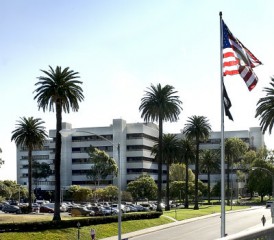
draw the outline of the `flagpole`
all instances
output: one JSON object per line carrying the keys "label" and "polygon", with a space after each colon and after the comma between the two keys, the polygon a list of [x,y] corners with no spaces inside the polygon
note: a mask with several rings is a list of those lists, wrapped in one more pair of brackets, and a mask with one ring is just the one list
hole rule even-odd
{"label": "flagpole", "polygon": [[225,173],[224,154],[224,99],[223,70],[223,37],[222,18],[222,12],[219,13],[220,19],[220,67],[221,95],[221,237],[225,237]]}

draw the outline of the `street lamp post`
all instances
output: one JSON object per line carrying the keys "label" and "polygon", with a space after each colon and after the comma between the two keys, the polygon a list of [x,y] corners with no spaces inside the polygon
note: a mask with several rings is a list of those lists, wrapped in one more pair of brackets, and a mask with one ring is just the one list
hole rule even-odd
{"label": "street lamp post", "polygon": [[80,132],[94,135],[110,143],[112,146],[117,148],[118,156],[118,240],[121,240],[121,236],[122,234],[121,229],[122,221],[121,202],[121,163],[120,148],[120,144],[118,143],[117,145],[113,142],[106,138],[102,136],[92,132],[79,130],[75,129],[62,129],[60,132],[60,134],[64,137],[69,137],[67,136],[74,134],[72,133]]}

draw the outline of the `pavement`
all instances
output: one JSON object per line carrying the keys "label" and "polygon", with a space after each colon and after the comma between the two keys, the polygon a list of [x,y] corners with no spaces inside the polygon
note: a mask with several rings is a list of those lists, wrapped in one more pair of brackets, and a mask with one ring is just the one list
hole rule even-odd
{"label": "pavement", "polygon": [[[216,216],[220,216],[222,214],[218,213],[213,213],[215,214],[212,214],[195,218],[188,219],[180,221],[177,221],[176,219],[169,217],[168,218],[172,219],[174,222],[153,227],[140,230],[128,233],[122,234],[122,240],[127,240],[131,238],[149,233],[164,229],[171,228],[175,226],[181,225],[196,221],[202,219],[204,219]],[[100,240],[117,240],[118,238],[118,236],[113,236],[111,237],[110,237],[102,239]],[[259,225],[249,229],[251,231],[252,231],[256,230],[262,227]],[[251,208],[249,209],[244,209],[244,212],[245,211],[250,210],[257,209],[255,208]],[[221,238],[225,240],[228,239],[235,239],[233,238],[227,238]],[[235,210],[238,211],[243,211],[243,210]],[[232,212],[227,212],[227,214],[231,213]],[[247,231],[244,232],[247,233]]]}
{"label": "pavement", "polygon": [[[172,219],[174,222],[153,227],[140,230],[124,234],[122,234],[122,240],[125,239],[129,239],[138,236],[153,232],[164,229],[170,228],[175,226],[182,225],[187,223],[196,221],[200,219],[203,219],[211,217],[220,215],[220,213],[214,213],[216,214],[212,214],[195,218],[188,219],[180,221],[177,221],[176,219],[169,217],[168,218]],[[110,237],[102,239],[100,240],[117,240],[118,238],[118,236],[113,236],[111,237]]]}

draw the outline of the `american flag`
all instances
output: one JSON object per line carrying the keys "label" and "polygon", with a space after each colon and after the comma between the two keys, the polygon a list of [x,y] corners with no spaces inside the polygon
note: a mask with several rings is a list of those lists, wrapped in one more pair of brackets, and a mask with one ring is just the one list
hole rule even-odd
{"label": "american flag", "polygon": [[223,38],[223,76],[229,75],[233,75],[240,74],[247,86],[250,91],[256,86],[258,79],[252,68],[262,64],[237,38],[233,36],[233,35],[228,28],[222,20]]}

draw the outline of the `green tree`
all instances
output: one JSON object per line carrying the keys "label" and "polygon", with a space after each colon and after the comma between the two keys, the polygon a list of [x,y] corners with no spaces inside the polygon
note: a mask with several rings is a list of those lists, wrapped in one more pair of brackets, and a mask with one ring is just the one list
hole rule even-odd
{"label": "green tree", "polygon": [[202,168],[205,172],[206,170],[208,182],[207,183],[208,189],[207,187],[208,199],[208,204],[210,204],[211,198],[211,179],[210,177],[212,172],[219,172],[220,168],[220,152],[217,150],[209,149],[207,149],[202,151],[201,160],[201,170]]}
{"label": "green tree", "polygon": [[226,170],[227,168],[227,191],[228,195],[227,196],[227,203],[229,206],[229,201],[231,194],[232,189],[230,189],[230,166],[234,167],[232,166],[235,164],[237,164],[247,151],[247,145],[241,139],[237,138],[227,138],[225,141],[225,156],[227,165]]}
{"label": "green tree", "polygon": [[177,181],[172,181],[170,184],[170,196],[174,199],[179,199],[181,203],[182,199],[185,199],[185,192],[184,190],[185,182],[181,180]]}
{"label": "green tree", "polygon": [[[4,161],[0,156],[0,168],[5,162]],[[0,147],[0,153],[2,153],[2,149]]]}
{"label": "green tree", "polygon": [[6,199],[10,199],[12,195],[12,189],[8,186],[2,181],[0,181],[0,196]]}
{"label": "green tree", "polygon": [[267,129],[269,130],[269,134],[271,134],[274,122],[274,77],[272,77],[270,83],[271,87],[266,87],[262,90],[265,92],[266,92],[266,97],[261,97],[257,103],[257,105],[255,117],[259,117],[260,121],[260,125],[264,135]]}
{"label": "green tree", "polygon": [[101,179],[105,179],[109,175],[113,175],[117,176],[118,171],[118,167],[114,159],[109,156],[106,152],[90,146],[88,150],[89,158],[91,164],[92,162],[92,167],[88,170],[87,174],[87,178],[92,179],[95,183],[95,187],[96,185],[96,181],[98,186],[100,185],[100,181]]}
{"label": "green tree", "polygon": [[263,202],[263,197],[266,195],[272,195],[272,175],[274,174],[274,170],[273,166],[266,162],[261,160],[258,160],[254,162],[252,168],[255,169],[251,171],[248,178],[248,182],[247,185],[250,192],[258,192],[258,193],[261,198],[261,202]]}
{"label": "green tree", "polygon": [[212,191],[212,195],[216,197],[217,195],[218,197],[220,202],[221,198],[221,182],[219,181],[213,186]]}
{"label": "green tree", "polygon": [[45,179],[51,175],[52,173],[52,171],[49,164],[45,162],[39,163],[41,162],[35,161],[33,161],[32,167],[33,169],[32,176],[35,181],[36,185],[36,189],[37,188],[38,182],[38,180],[43,178]]}
{"label": "green tree", "polygon": [[108,197],[110,201],[113,201],[114,199],[118,199],[118,187],[116,186],[111,185],[106,187],[105,186],[105,190],[104,188],[106,196]]}
{"label": "green tree", "polygon": [[157,186],[153,179],[148,175],[145,174],[140,176],[135,180],[128,183],[127,187],[127,191],[131,193],[132,197],[137,201],[137,200],[146,198],[149,199],[154,199],[156,196],[157,190]]}
{"label": "green tree", "polygon": [[50,71],[40,70],[46,75],[38,77],[38,82],[34,85],[38,87],[34,90],[35,94],[36,94],[34,98],[38,103],[38,108],[43,110],[45,112],[48,108],[50,112],[56,110],[56,125],[55,148],[54,172],[55,174],[55,195],[54,203],[55,201],[53,220],[61,220],[60,213],[61,180],[60,178],[61,154],[61,136],[60,131],[62,128],[62,110],[66,113],[70,113],[70,107],[74,111],[78,111],[79,107],[79,103],[84,99],[82,88],[79,85],[83,83],[77,79],[79,79],[79,73],[69,69],[69,67],[63,69],[58,65],[55,70],[49,65]]}
{"label": "green tree", "polygon": [[189,164],[193,162],[193,159],[195,159],[195,148],[193,140],[189,138],[182,138],[180,142],[180,153],[182,162],[184,162],[186,166],[185,171],[186,178],[185,181],[185,196],[186,194],[185,201],[185,208],[188,208],[189,206],[189,200],[188,195],[189,197],[189,190],[188,192],[189,186],[190,177],[189,172]]}
{"label": "green tree", "polygon": [[202,116],[195,116],[195,115],[189,118],[188,119],[186,125],[183,131],[187,138],[194,140],[196,148],[195,155],[195,201],[194,210],[198,210],[199,209],[198,202],[198,189],[199,163],[199,152],[200,142],[205,141],[209,137],[211,129],[211,127],[206,117]]}
{"label": "green tree", "polygon": [[[179,151],[179,141],[175,134],[164,134],[163,137],[163,159],[166,164],[167,169],[166,188],[166,205],[165,210],[170,210],[170,206],[169,202],[170,198],[169,193],[169,182],[170,184],[169,175],[169,168],[171,163],[175,161],[178,157]],[[152,153],[155,154],[157,159],[159,156],[159,144],[155,144],[152,149]]]}
{"label": "green tree", "polygon": [[93,195],[93,193],[91,189],[86,187],[82,187],[78,185],[73,185],[68,188],[68,194],[73,201],[78,202],[86,201],[90,201]]}
{"label": "green tree", "polygon": [[[186,181],[186,165],[182,163],[172,163],[170,167],[170,181]],[[194,174],[190,168],[188,168],[188,180],[194,182],[195,177]]]}
{"label": "green tree", "polygon": [[179,115],[182,109],[180,105],[183,103],[179,100],[179,96],[176,96],[177,91],[175,91],[173,86],[167,85],[163,87],[159,83],[157,86],[151,85],[151,87],[145,92],[145,96],[141,100],[141,104],[139,108],[141,112],[141,116],[146,122],[150,121],[155,122],[153,121],[158,121],[159,125],[159,146],[158,169],[158,176],[157,183],[158,187],[157,198],[157,211],[162,211],[160,204],[162,200],[162,175],[163,153],[163,122],[168,121],[173,122],[179,120]]}
{"label": "green tree", "polygon": [[30,117],[28,118],[24,117],[20,119],[22,120],[17,121],[16,128],[16,129],[12,131],[12,134],[11,141],[15,141],[17,147],[20,146],[27,149],[28,151],[28,192],[29,190],[28,203],[29,211],[33,210],[32,209],[32,153],[34,149],[41,149],[43,146],[43,144],[47,137],[47,134],[44,126],[41,125],[45,123],[40,118],[36,118]]}

